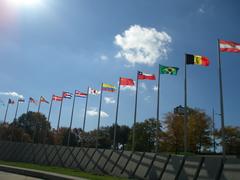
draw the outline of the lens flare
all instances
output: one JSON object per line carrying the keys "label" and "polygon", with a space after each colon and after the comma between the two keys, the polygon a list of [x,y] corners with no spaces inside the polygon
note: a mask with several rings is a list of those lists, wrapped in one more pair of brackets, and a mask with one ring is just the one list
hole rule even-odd
{"label": "lens flare", "polygon": [[8,0],[8,3],[15,6],[31,7],[35,7],[39,5],[40,5],[42,0]]}

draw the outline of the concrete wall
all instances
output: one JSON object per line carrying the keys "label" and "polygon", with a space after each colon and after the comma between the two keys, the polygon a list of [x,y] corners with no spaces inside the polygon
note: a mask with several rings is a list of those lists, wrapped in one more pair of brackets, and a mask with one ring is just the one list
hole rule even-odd
{"label": "concrete wall", "polygon": [[234,158],[227,158],[224,162],[221,157],[206,156],[206,157],[195,156],[188,157],[172,155],[164,155],[151,153],[124,151],[118,151],[90,148],[68,147],[53,145],[32,144],[0,141],[0,159],[7,161],[26,162],[46,165],[50,165],[73,168],[79,169],[84,171],[117,176],[137,179],[156,180],[154,179],[171,180],[175,179],[186,180],[198,179],[200,180],[215,179],[228,180],[226,179],[235,180],[240,180],[240,159]]}

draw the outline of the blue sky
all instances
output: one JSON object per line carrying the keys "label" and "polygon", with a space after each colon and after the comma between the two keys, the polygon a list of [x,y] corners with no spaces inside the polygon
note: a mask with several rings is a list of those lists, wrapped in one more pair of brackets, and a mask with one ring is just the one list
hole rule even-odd
{"label": "blue sky", "polygon": [[[39,0],[35,5],[21,4],[16,5],[16,0],[0,0],[0,59],[1,63],[0,70],[0,92],[16,92],[26,98],[31,97],[38,99],[41,95],[50,100],[52,94],[60,95],[63,90],[72,92],[77,89],[85,92],[88,86],[99,89],[101,82],[117,85],[119,76],[136,79],[137,70],[157,74],[159,63],[165,65],[176,66],[180,68],[178,76],[161,75],[161,81],[160,112],[162,117],[176,106],[184,103],[184,70],[184,53],[190,53],[208,56],[211,62],[210,67],[188,66],[188,102],[189,106],[201,108],[211,115],[212,107],[219,113],[219,90],[217,64],[217,38],[240,42],[239,24],[238,22],[240,2],[233,0],[226,1],[222,0],[201,0],[197,1],[185,0],[180,1],[174,0],[163,1],[127,0],[118,1],[102,0]],[[240,54],[228,53],[222,53],[224,103],[225,109],[225,125],[239,125],[239,96],[240,86],[237,82],[239,77]],[[137,121],[156,116],[156,92],[152,88],[158,83],[154,81],[141,81],[140,85]],[[121,90],[119,113],[119,123],[131,126],[133,122],[134,100],[134,90]],[[97,116],[91,116],[99,104],[99,96],[89,96],[89,107],[90,113],[87,117],[86,127],[87,131],[97,127]],[[110,125],[114,122],[115,116],[116,103],[108,104],[104,101],[102,109],[107,115],[101,119],[101,125]],[[78,97],[76,101],[73,126],[82,128],[83,115],[85,100]],[[66,99],[63,104],[61,126],[68,126],[71,114],[72,100]],[[60,103],[54,101],[51,118],[52,126],[56,127]],[[15,104],[9,108],[8,121],[12,121],[16,107]],[[27,103],[19,105],[19,115],[26,111]],[[0,106],[0,120],[3,121],[6,106]],[[111,97],[116,100],[117,93],[104,93],[103,97]],[[43,104],[41,110],[43,114],[48,114],[48,104]],[[0,95],[1,100],[6,103],[9,97],[16,99],[16,97]],[[220,118],[216,116],[216,125],[220,126]],[[34,111],[38,108],[32,104],[30,110]],[[121,41],[117,41],[116,37],[120,37]],[[134,49],[139,48],[136,55]]]}

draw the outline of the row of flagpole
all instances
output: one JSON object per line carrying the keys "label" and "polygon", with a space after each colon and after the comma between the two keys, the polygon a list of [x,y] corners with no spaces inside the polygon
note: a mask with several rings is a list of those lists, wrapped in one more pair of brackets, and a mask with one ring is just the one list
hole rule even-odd
{"label": "row of flagpole", "polygon": [[[99,91],[88,87],[87,93],[82,93],[76,90],[74,94],[73,101],[71,116],[69,127],[68,142],[67,144],[69,145],[70,138],[70,134],[72,126],[76,94],[78,92],[79,97],[86,97],[83,125],[83,131],[85,131],[85,127],[87,111],[88,99],[89,94],[100,95],[99,109],[98,114],[97,132],[96,139],[96,149],[98,146],[99,131],[100,125],[101,115],[102,101],[103,91],[111,92],[115,92],[117,90],[115,86],[109,84],[101,83],[101,90]],[[224,120],[223,92],[222,83],[222,74],[221,59],[220,52],[240,52],[240,44],[230,41],[218,40],[218,68],[220,97],[221,125],[222,140],[223,156],[225,159],[225,143]],[[195,64],[205,66],[209,66],[209,61],[207,57],[197,55],[185,54],[184,75],[184,141],[184,152],[188,152],[188,144],[187,140],[188,132],[188,116],[187,93],[187,65],[191,64]],[[135,149],[135,135],[137,116],[138,90],[138,86],[139,80],[154,80],[156,79],[154,74],[149,74],[138,71],[136,81],[136,86],[135,103],[133,124],[132,143],[132,151],[136,150]],[[160,102],[160,74],[164,74],[177,75],[179,68],[171,66],[165,66],[159,65],[158,73],[157,108],[156,117],[157,122],[161,121],[160,120],[159,116]],[[120,77],[118,85],[118,89],[116,109],[116,113],[114,127],[114,134],[113,147],[116,148],[116,140],[118,119],[118,115],[120,96],[120,92],[121,86],[133,86],[135,85],[133,80],[129,78],[124,78]],[[57,96],[53,95],[51,101],[49,109],[48,117],[48,121],[50,120],[51,110],[53,101],[61,101],[59,112],[57,127],[57,132],[59,129],[63,102],[64,98],[71,99],[72,93],[67,92],[63,92],[61,96]],[[49,103],[41,96],[39,101],[38,108],[38,112],[40,112],[41,102]],[[7,112],[8,112],[9,104],[13,104],[12,100],[9,99],[4,119],[4,123],[6,122]],[[32,102],[36,103],[33,98],[29,98],[27,112],[29,112],[30,103]],[[16,111],[14,120],[17,116],[18,107],[20,100],[19,98],[17,105]],[[156,141],[157,147],[159,143],[157,139],[158,132],[158,128],[156,128]]]}

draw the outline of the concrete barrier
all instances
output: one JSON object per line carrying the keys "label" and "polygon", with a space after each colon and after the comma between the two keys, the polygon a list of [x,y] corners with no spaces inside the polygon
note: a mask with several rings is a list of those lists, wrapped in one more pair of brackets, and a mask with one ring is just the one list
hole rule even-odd
{"label": "concrete barrier", "polygon": [[81,169],[79,170],[102,174],[106,174],[136,179],[155,180],[155,179],[168,180],[177,179],[182,180],[199,179],[197,180],[215,179],[228,180],[226,179],[235,180],[240,179],[240,159],[228,156],[223,162],[222,156],[180,156],[164,154],[138,152],[124,151],[117,151],[111,150],[90,148],[70,147],[55,145],[46,145],[14,142],[0,141],[0,160],[32,163],[57,166]]}

